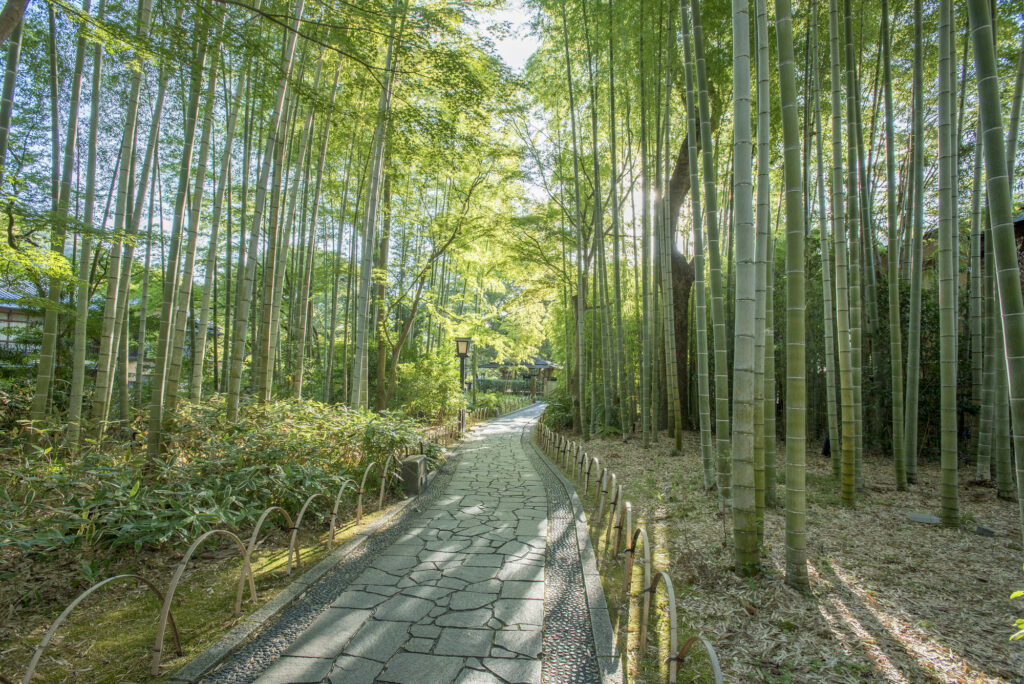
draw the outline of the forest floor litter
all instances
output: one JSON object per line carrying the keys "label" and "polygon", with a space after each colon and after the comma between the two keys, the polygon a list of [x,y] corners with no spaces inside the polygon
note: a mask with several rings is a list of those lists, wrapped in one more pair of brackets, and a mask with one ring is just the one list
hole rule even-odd
{"label": "forest floor litter", "polygon": [[[684,433],[683,456],[672,456],[673,443],[667,436],[646,450],[638,437],[592,440],[584,444],[585,451],[618,476],[626,500],[632,501],[634,525],[646,525],[652,546],[654,571],[667,568],[675,586],[679,618],[685,631],[705,633],[718,652],[727,681],[790,682],[1021,682],[1024,675],[1024,641],[1010,641],[1015,619],[1024,613],[1024,603],[1009,600],[1012,591],[1024,588],[1017,503],[997,499],[995,487],[974,482],[974,465],[960,464],[960,502],[963,525],[959,531],[909,520],[909,512],[936,513],[939,505],[939,464],[921,461],[918,484],[898,493],[890,460],[865,456],[864,487],[853,509],[841,506],[828,459],[809,451],[807,459],[807,542],[811,591],[805,596],[785,585],[785,448],[779,442],[777,506],[766,509],[762,575],[746,579],[734,573],[730,521],[719,512],[716,493],[703,493],[698,432]],[[607,575],[604,588],[610,603],[621,605],[621,573]],[[648,673],[631,652],[629,666],[637,681],[656,680],[657,672]],[[647,650],[667,652],[653,635]],[[629,638],[635,642],[636,619],[629,626]],[[979,525],[994,535],[976,534]],[[616,565],[605,562],[602,573]],[[642,565],[638,554],[636,577]]]}

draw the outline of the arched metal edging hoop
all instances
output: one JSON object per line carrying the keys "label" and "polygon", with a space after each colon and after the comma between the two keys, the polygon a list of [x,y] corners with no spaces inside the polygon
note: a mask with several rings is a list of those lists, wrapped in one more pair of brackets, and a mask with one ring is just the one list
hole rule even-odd
{"label": "arched metal edging hoop", "polygon": [[366,467],[358,490],[357,509],[357,523],[361,522],[363,506],[362,505],[362,499],[365,488],[367,477],[374,467],[379,467],[378,462],[376,461],[371,461]]}
{"label": "arched metal edging hoop", "polygon": [[[77,606],[89,596],[105,585],[124,579],[135,579],[141,582],[151,590],[156,596],[158,601],[163,604],[164,599],[163,595],[152,582],[141,576],[133,574],[122,574],[105,579],[91,586],[72,601],[59,616],[50,627],[37,647],[30,662],[22,683],[27,684],[31,681],[43,652],[58,629]],[[181,647],[179,634],[172,614],[169,611],[168,615],[174,639],[176,652],[179,656],[183,654]]]}
{"label": "arched metal edging hoop", "polygon": [[631,593],[632,576],[638,540],[642,538],[643,542],[644,564],[642,614],[642,624],[646,625],[649,612],[650,600],[650,593],[646,589],[650,585],[651,565],[650,548],[647,534],[645,528],[639,527],[633,532],[630,548],[628,550],[629,556],[627,560],[624,574],[623,599],[626,605],[626,609],[628,613]]}
{"label": "arched metal edging hoop", "polygon": [[587,466],[586,474],[584,482],[584,493],[587,494],[589,490],[589,482],[591,473],[595,466],[600,467],[600,462],[598,457],[592,458],[588,467]]}
{"label": "arched metal edging hoop", "polygon": [[700,643],[703,647],[708,656],[712,669],[715,684],[723,684],[724,678],[716,652],[708,640],[701,634],[689,638],[679,651],[675,659],[677,666],[681,667],[684,662],[690,650],[695,643]]}
{"label": "arched metal edging hoop", "polygon": [[[297,546],[297,534],[300,528],[303,517],[309,505],[315,498],[319,497],[330,503],[330,499],[323,493],[314,493],[307,498],[300,510],[297,516],[290,536],[289,549],[290,554],[294,552],[296,561],[296,568],[300,567],[301,563],[300,551]],[[333,515],[332,517],[331,528],[333,534]]]}
{"label": "arched metal edging hoop", "polygon": [[[252,556],[254,552],[257,539],[263,523],[272,512],[279,511],[285,519],[291,531],[296,527],[290,515],[286,510],[279,506],[269,506],[261,515],[258,519],[245,551],[247,559],[251,562]],[[289,549],[287,569],[289,575],[292,568],[292,551],[291,544],[289,544]],[[239,590],[239,601],[241,594],[241,587]]]}
{"label": "arched metal edging hoop", "polygon": [[[392,479],[398,477],[397,472],[398,471],[397,464],[398,460],[393,453],[385,460],[382,472],[382,477],[378,503],[378,511],[382,509],[385,491],[389,474],[391,474]],[[393,462],[397,465],[392,466]]]}
{"label": "arched metal edging hoop", "polygon": [[330,534],[328,544],[329,550],[333,545],[337,528],[337,514],[342,496],[347,489],[351,489],[355,492],[355,485],[353,480],[346,479],[342,484],[336,496],[332,512],[330,524]]}
{"label": "arched metal edging hoop", "polygon": [[235,616],[239,615],[241,611],[241,600],[244,581],[247,575],[249,582],[251,600],[256,600],[255,585],[248,552],[239,537],[230,531],[216,528],[205,533],[194,541],[177,567],[164,596],[160,619],[158,623],[150,672],[154,676],[159,675],[160,661],[166,624],[175,592],[189,560],[200,545],[209,537],[219,534],[229,537],[239,548],[243,557],[243,565],[239,580],[235,606]]}
{"label": "arched metal edging hoop", "polygon": [[[676,654],[678,637],[677,630],[677,615],[674,588],[670,578],[665,571],[659,571],[654,575],[649,586],[646,590],[646,601],[650,602],[656,591],[660,580],[664,585],[667,596],[667,603],[670,625],[670,633],[669,654]],[[646,611],[640,628],[639,643],[639,654],[646,654],[647,630],[647,614]],[[675,656],[669,656],[669,673],[668,680],[669,684],[676,684],[678,668],[678,662]]]}

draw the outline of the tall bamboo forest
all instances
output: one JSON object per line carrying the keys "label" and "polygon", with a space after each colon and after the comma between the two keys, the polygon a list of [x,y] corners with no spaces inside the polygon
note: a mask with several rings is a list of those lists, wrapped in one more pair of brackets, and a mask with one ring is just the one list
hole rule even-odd
{"label": "tall bamboo forest", "polygon": [[[267,505],[296,509],[315,492],[327,516],[339,487],[398,454],[425,453],[435,468],[454,450],[459,416],[494,416],[534,400],[545,402],[544,425],[616,469],[671,572],[687,630],[709,634],[732,681],[1016,681],[1024,670],[1024,608],[1009,595],[1024,586],[1024,180],[1019,136],[1024,79],[1024,5],[1018,0],[214,0],[8,0],[0,15],[3,81],[0,99],[0,553],[0,673],[18,679],[42,632],[75,594],[103,576],[168,564],[196,535],[218,528],[248,531]],[[43,673],[49,681],[112,681],[131,674],[85,674],[66,662]],[[626,671],[638,681],[657,681],[659,668],[630,661]],[[456,339],[472,339],[461,379]],[[97,605],[90,620],[114,619]]]}

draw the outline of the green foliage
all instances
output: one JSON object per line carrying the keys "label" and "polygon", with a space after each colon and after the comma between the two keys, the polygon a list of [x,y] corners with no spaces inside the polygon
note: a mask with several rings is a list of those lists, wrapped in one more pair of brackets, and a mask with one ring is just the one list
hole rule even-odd
{"label": "green foliage", "polygon": [[[15,380],[0,379],[0,446],[12,440],[16,440],[20,431],[18,421],[27,418],[31,404],[33,387],[26,379]],[[5,354],[0,353],[0,364],[6,361],[14,362],[13,352],[10,357]]]}
{"label": "green foliage", "polygon": [[502,405],[503,396],[495,392],[485,392],[481,391],[476,393],[475,399],[470,407],[472,410],[485,409],[490,409],[499,410]]}
{"label": "green foliage", "polygon": [[502,394],[529,394],[531,390],[531,385],[530,381],[520,379],[510,380],[483,378],[477,379],[477,387],[479,392],[484,392]]}
{"label": "green foliage", "polygon": [[437,352],[432,355],[423,357],[411,362],[399,364],[397,368],[395,394],[392,401],[393,405],[400,408],[401,412],[412,418],[428,421],[440,421],[455,414],[466,405],[466,399],[459,386],[459,372],[456,359],[450,354]]}
{"label": "green foliage", "polygon": [[[0,466],[0,548],[13,548],[25,553],[40,553],[71,545],[135,550],[160,545],[184,545],[209,529],[220,528],[247,531],[266,507],[278,504],[293,513],[315,492],[333,500],[344,480],[360,478],[364,468],[404,449],[418,449],[422,438],[414,421],[389,414],[377,415],[302,400],[245,406],[236,425],[224,422],[223,400],[216,397],[201,405],[186,405],[176,424],[167,462],[156,464],[144,459],[142,450],[108,442],[72,461],[54,460],[49,452],[31,454],[17,463]],[[426,445],[428,456],[436,463],[442,456],[438,446]]]}
{"label": "green foliage", "polygon": [[566,429],[571,427],[573,418],[572,401],[565,383],[549,394],[546,399],[547,405],[544,416],[544,424],[554,430]]}

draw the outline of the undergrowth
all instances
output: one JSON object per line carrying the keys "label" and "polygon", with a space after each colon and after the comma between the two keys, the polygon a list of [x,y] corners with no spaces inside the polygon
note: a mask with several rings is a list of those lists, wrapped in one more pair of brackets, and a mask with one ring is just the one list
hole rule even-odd
{"label": "undergrowth", "polygon": [[426,452],[435,465],[442,455],[439,446],[423,443],[418,425],[410,419],[297,400],[245,406],[236,423],[227,422],[221,396],[199,405],[185,405],[171,427],[166,459],[156,462],[147,459],[140,439],[120,442],[109,439],[91,445],[75,459],[50,449],[24,445],[20,452],[10,448],[0,466],[0,553],[38,554],[69,546],[138,550],[160,546],[186,544],[205,531],[219,527],[235,530],[248,529],[267,506],[278,505],[293,513],[314,493],[333,499],[345,480],[358,481],[365,468],[406,450]]}
{"label": "undergrowth", "polygon": [[[304,515],[300,537],[304,568],[324,555],[324,531],[337,494],[345,482],[360,484],[365,469],[377,462],[367,480],[364,510],[375,510],[382,462],[405,453],[427,453],[430,468],[436,468],[445,455],[441,446],[425,441],[420,423],[399,414],[377,414],[302,400],[243,405],[237,422],[227,422],[223,396],[211,396],[201,404],[183,404],[166,431],[167,447],[161,461],[147,460],[142,416],[125,429],[111,428],[103,441],[89,440],[79,455],[61,447],[58,431],[19,432],[19,423],[9,423],[0,449],[0,639],[6,669],[13,648],[22,667],[34,645],[52,619],[77,594],[101,579],[125,572],[141,574],[164,586],[187,545],[209,529],[227,529],[247,540],[260,514],[271,505],[282,507],[294,518],[308,497],[319,494]],[[90,598],[80,617],[62,628],[60,642],[70,646],[73,656],[66,665],[58,655],[49,660],[47,680],[139,677],[141,665],[120,663],[118,654],[131,655],[153,633],[149,627],[141,637],[132,624],[155,620],[152,596],[127,587],[110,593],[123,599]],[[231,616],[232,590],[240,566],[234,548],[215,537],[190,564],[188,588],[174,603],[188,657],[238,621]],[[293,579],[283,573],[288,534],[283,516],[271,515],[264,524],[261,545],[273,539],[273,548],[255,555],[254,568],[261,603]],[[340,523],[354,518],[355,497],[351,487],[341,500]],[[388,489],[395,491],[400,483],[392,478]]]}

